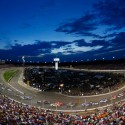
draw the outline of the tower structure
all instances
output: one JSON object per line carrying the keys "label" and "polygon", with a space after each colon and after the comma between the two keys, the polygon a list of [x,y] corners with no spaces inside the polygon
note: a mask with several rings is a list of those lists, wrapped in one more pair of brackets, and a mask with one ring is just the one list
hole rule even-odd
{"label": "tower structure", "polygon": [[55,70],[58,70],[58,62],[61,60],[58,58],[54,58],[55,66]]}
{"label": "tower structure", "polygon": [[23,66],[25,65],[25,56],[22,56]]}

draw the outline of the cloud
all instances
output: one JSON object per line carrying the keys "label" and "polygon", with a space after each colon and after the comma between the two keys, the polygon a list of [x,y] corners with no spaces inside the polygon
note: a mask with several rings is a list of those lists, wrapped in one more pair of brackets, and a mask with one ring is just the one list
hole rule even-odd
{"label": "cloud", "polygon": [[105,55],[106,54],[118,52],[125,51],[125,48],[120,48],[122,49],[116,49],[111,51],[100,53],[94,55],[96,56],[101,55]]}
{"label": "cloud", "polygon": [[106,46],[106,47],[110,45],[111,45],[108,41],[102,40],[92,40],[91,42],[91,46],[100,45]]}
{"label": "cloud", "polygon": [[[63,24],[62,24],[54,31],[59,32],[63,32],[67,34],[72,34],[77,36],[81,35],[82,36],[89,36],[91,37],[103,39],[106,38],[114,37],[115,33],[111,33],[109,34],[110,31],[114,31],[115,30],[117,31],[121,29],[125,28],[125,1],[123,0],[99,0],[101,1],[97,1],[93,6],[93,10],[83,15],[81,18],[75,19],[71,21],[67,21]],[[96,32],[102,28],[103,25],[103,30],[102,34],[101,32]]]}
{"label": "cloud", "polygon": [[112,43],[117,45],[118,47],[118,45],[122,46],[125,45],[125,32],[121,32],[119,33],[115,36],[116,37],[111,40]]}
{"label": "cloud", "polygon": [[59,32],[63,32],[69,34],[74,34],[86,36],[101,37],[91,32],[97,29],[97,25],[98,23],[95,19],[95,15],[93,14],[87,14],[82,17],[76,20],[70,21],[64,24],[63,24],[56,29],[55,31]]}
{"label": "cloud", "polygon": [[91,51],[100,49],[104,46],[98,46],[100,45],[96,46],[92,46],[94,47],[88,46],[78,46],[77,43],[72,43],[67,45],[66,45],[59,48],[55,48],[51,50],[51,53],[54,54],[62,53],[62,55],[64,55],[69,54],[67,55],[74,53],[78,53]]}
{"label": "cloud", "polygon": [[7,49],[8,50],[2,49],[1,48],[0,52],[4,58],[4,56],[6,57],[10,56],[11,57],[20,57],[24,55],[28,57],[43,57],[44,55],[48,56],[46,55],[51,55],[51,50],[54,48],[58,48],[62,46],[66,46],[64,45],[69,44],[69,42],[61,41],[47,41],[35,40],[34,44],[32,44],[22,45],[18,43],[18,40],[14,40],[14,45],[10,44],[12,45],[8,45],[11,47]]}
{"label": "cloud", "polygon": [[121,57],[120,53],[125,51],[124,49],[125,47],[125,32],[121,32],[117,34],[116,35],[116,36],[109,40],[103,40],[97,39],[87,42],[83,39],[75,40],[70,42],[64,41],[47,41],[35,40],[33,44],[31,44],[23,45],[19,44],[18,40],[14,40],[14,44],[11,44],[9,49],[1,49],[0,51],[1,57],[8,57],[12,58],[25,56],[29,58],[36,58],[36,57],[40,59],[41,58],[44,60],[53,60],[56,54],[59,58],[66,59],[70,59],[75,58],[73,59],[86,58],[92,58],[95,56],[100,57],[104,55],[109,56],[113,56],[114,53],[119,56]]}
{"label": "cloud", "polygon": [[16,40],[14,45],[11,45],[10,49],[6,50],[2,50],[1,48],[0,53],[3,53],[2,56],[9,57],[7,56],[14,57],[19,57],[24,56],[32,58],[35,57],[46,57],[50,58],[50,57],[52,58],[54,54],[59,55],[73,55],[71,54],[77,55],[75,54],[87,52],[94,51],[101,49],[104,46],[102,45],[92,45],[92,43],[86,43],[84,39],[80,39],[82,40],[71,41],[73,42],[59,41],[45,41],[35,40],[35,43],[33,44],[22,45],[17,42],[19,40]]}
{"label": "cloud", "polygon": [[71,42],[61,41],[48,41],[34,40],[36,41],[35,45],[36,43],[37,47],[41,47],[42,49],[41,48],[42,51],[45,50],[43,51],[47,50],[48,51],[53,48],[58,48],[62,46],[64,46],[70,43]]}
{"label": "cloud", "polygon": [[106,56],[106,57],[110,56],[114,56],[114,55],[118,57],[121,57],[122,55],[122,59],[123,58],[125,51],[125,32],[118,32],[120,33],[116,34],[116,36],[108,41],[107,40],[107,44],[104,43],[103,45],[105,46],[101,49],[102,50],[97,53],[93,55],[95,56]]}
{"label": "cloud", "polygon": [[94,7],[93,5],[94,10],[100,19],[100,23],[106,25],[110,26],[110,27],[112,26],[113,28],[111,29],[120,29],[124,27],[125,27],[125,15],[124,17],[125,13],[125,1],[123,0],[102,0],[104,1],[100,1],[95,4],[94,3]]}
{"label": "cloud", "polygon": [[80,47],[83,46],[90,46],[90,43],[87,43],[84,39],[80,39],[78,40],[74,40],[73,43],[74,43],[78,46]]}

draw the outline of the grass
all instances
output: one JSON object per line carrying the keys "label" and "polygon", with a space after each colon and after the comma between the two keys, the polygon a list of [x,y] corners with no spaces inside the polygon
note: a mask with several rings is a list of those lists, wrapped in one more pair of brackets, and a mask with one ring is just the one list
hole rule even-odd
{"label": "grass", "polygon": [[3,76],[6,82],[7,82],[16,74],[17,70],[8,70],[4,72]]}

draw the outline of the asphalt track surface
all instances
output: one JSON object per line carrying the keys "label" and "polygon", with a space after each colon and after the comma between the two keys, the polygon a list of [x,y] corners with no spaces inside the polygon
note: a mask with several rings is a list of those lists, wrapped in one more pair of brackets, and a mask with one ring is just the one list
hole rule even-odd
{"label": "asphalt track surface", "polygon": [[[23,68],[20,68],[14,67],[11,69],[17,69],[20,71],[9,81],[11,82],[7,83],[3,80],[2,76],[5,70],[7,70],[6,68],[4,69],[0,69],[0,75],[1,73],[0,82],[0,92],[4,94],[13,99],[26,104],[31,105],[37,106],[42,108],[55,110],[60,111],[66,111],[66,112],[70,111],[74,112],[75,111],[82,111],[89,110],[94,108],[96,109],[100,107],[100,108],[104,106],[112,105],[112,104],[121,100],[125,99],[125,94],[123,97],[115,99],[115,100],[110,101],[111,96],[120,94],[121,93],[125,91],[125,87],[123,87],[123,88],[111,93],[102,94],[98,95],[84,96],[73,96],[75,97],[70,96],[66,96],[59,93],[51,92],[44,92],[36,90],[31,87],[27,85],[22,82],[22,74]],[[100,103],[94,106],[83,107],[81,104],[85,102],[98,102],[106,97],[108,100],[108,102],[106,103]],[[39,104],[36,102],[40,100],[43,101],[43,100],[47,100],[52,103],[58,102],[62,102],[65,104],[62,106],[58,107],[50,106],[50,104],[44,104],[43,102],[40,104]],[[20,98],[20,96],[24,96],[23,95],[32,97],[32,99],[28,99],[28,100]],[[68,106],[66,105],[69,103],[73,103],[76,105],[74,106],[72,105]],[[120,70],[118,72],[125,72]],[[99,72],[101,71],[100,69]],[[116,70],[114,71],[117,72]],[[111,73],[111,70],[110,71]]]}

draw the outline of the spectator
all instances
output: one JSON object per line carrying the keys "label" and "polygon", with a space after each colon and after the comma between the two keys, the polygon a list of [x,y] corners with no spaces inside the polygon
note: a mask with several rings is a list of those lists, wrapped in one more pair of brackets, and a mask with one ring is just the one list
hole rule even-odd
{"label": "spectator", "polygon": [[74,114],[76,115],[71,115],[70,113],[66,114],[62,112],[54,112],[50,110],[47,110],[39,109],[36,107],[31,107],[27,105],[24,105],[6,97],[7,96],[0,95],[0,124],[3,125],[43,125],[109,125],[107,124],[114,125],[124,125],[125,123],[125,101],[117,103],[113,106],[103,110],[99,110],[95,113],[91,114],[87,115],[89,114],[78,115],[78,113]]}

